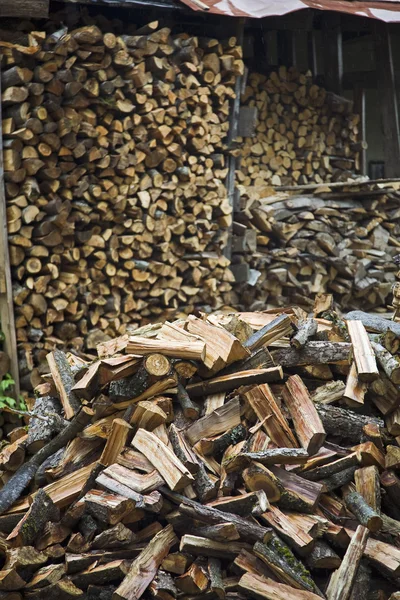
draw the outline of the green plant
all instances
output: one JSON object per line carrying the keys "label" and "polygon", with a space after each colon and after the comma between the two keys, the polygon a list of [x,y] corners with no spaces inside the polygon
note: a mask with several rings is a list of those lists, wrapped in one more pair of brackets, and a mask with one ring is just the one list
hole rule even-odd
{"label": "green plant", "polygon": [[[0,382],[0,409],[8,407],[11,408],[17,408],[17,403],[16,399],[6,394],[7,390],[11,389],[15,384],[14,380],[10,374],[6,374]],[[18,405],[19,410],[23,411],[27,411],[27,407],[24,399],[22,395],[20,395]]]}
{"label": "green plant", "polygon": [[15,385],[15,381],[10,374],[6,374],[0,382],[0,408],[4,408],[8,407],[11,408],[15,408],[17,404],[16,399],[12,397],[7,395],[6,392]]}

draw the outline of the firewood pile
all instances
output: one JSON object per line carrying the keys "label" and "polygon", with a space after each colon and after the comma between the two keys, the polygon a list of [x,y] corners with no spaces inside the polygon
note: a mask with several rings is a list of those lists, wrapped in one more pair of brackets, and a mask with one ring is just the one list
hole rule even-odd
{"label": "firewood pile", "polygon": [[359,170],[359,152],[365,142],[360,142],[358,133],[359,115],[353,114],[353,102],[329,92],[315,83],[311,72],[301,73],[294,67],[288,68],[282,66],[268,76],[251,72],[242,100],[244,107],[240,142],[242,151],[240,165],[237,175],[238,182],[247,186],[269,183],[276,186],[326,182],[331,181],[345,181]]}
{"label": "firewood pile", "polygon": [[[56,350],[47,355],[51,375],[36,389],[37,397],[29,412],[30,427],[0,452],[2,487],[0,491],[0,599],[59,600],[215,599],[242,600],[254,595],[269,600],[357,600],[397,598],[400,587],[400,446],[400,323],[360,312],[349,313],[342,319],[330,309],[329,297],[316,299],[314,317],[295,307],[273,312],[193,314],[177,321],[158,323],[97,345],[98,360],[90,363]],[[369,596],[372,580],[375,595]]]}
{"label": "firewood pile", "polygon": [[234,216],[233,269],[237,279],[235,304],[250,307],[265,306],[268,302],[282,305],[295,303],[312,308],[312,297],[317,293],[331,293],[342,309],[357,308],[368,310],[389,305],[397,268],[392,258],[399,253],[400,218],[399,205],[399,193],[395,188],[396,184],[390,184],[384,189],[377,184],[367,183],[348,187],[343,190],[321,186],[315,193],[300,190],[294,194],[275,192],[266,186],[257,188],[241,188],[240,206]]}
{"label": "firewood pile", "polygon": [[227,175],[226,144],[236,77],[243,72],[242,50],[233,37],[222,41],[173,32],[155,21],[139,28],[100,16],[95,20],[87,17],[85,26],[72,30],[57,30],[50,20],[46,31],[36,31],[34,26],[0,31],[5,184],[9,241],[17,331],[25,389],[37,385],[40,374],[31,367],[41,367],[49,350],[61,346],[92,350],[100,342],[125,333],[129,324],[157,317],[165,310],[196,304],[222,306],[222,293],[230,291],[233,278],[222,252],[231,222],[231,211],[224,182]]}

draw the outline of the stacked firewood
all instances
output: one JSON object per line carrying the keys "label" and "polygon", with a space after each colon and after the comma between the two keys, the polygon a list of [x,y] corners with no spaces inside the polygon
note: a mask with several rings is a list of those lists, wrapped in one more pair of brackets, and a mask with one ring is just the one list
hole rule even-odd
{"label": "stacked firewood", "polygon": [[386,190],[370,183],[350,186],[343,191],[321,186],[314,194],[300,191],[294,195],[265,188],[242,188],[241,205],[234,218],[233,271],[237,278],[235,303],[244,307],[297,303],[312,307],[312,298],[317,293],[332,293],[340,307],[371,309],[388,305],[393,297],[391,292],[397,268],[392,258],[399,253],[400,218],[398,193],[389,184]]}
{"label": "stacked firewood", "polygon": [[242,148],[240,167],[237,172],[237,180],[244,185],[261,185],[267,182],[273,185],[288,185],[305,184],[313,182],[344,181],[355,172],[359,170],[359,155],[360,145],[358,132],[359,116],[353,113],[353,102],[328,92],[315,83],[311,72],[299,73],[296,68],[282,66],[268,76],[257,73],[250,73],[245,92],[242,97],[242,102],[245,108],[242,115],[242,136],[238,140]]}
{"label": "stacked firewood", "polygon": [[229,291],[233,277],[223,253],[232,216],[224,182],[227,175],[226,150],[230,111],[236,77],[243,72],[242,51],[233,37],[223,41],[176,33],[154,21],[138,29],[102,18],[75,30],[2,32],[0,38],[2,57],[2,93],[4,156],[8,226],[18,341],[26,356],[21,359],[31,367],[42,363],[46,353],[59,344],[93,350],[98,342],[126,332],[128,324],[152,318],[171,308],[200,304],[221,305],[221,294]]}
{"label": "stacked firewood", "polygon": [[[400,587],[400,445],[400,323],[358,312],[348,313],[343,321],[329,309],[329,302],[320,298],[315,306],[316,319],[298,308],[273,312],[192,315],[177,321],[160,323],[100,344],[97,348],[98,359],[91,363],[57,350],[47,356],[51,375],[37,390],[38,397],[30,410],[29,430],[0,452],[3,486],[0,492],[0,598],[11,600],[96,599],[120,600],[192,598],[243,600],[253,595],[270,600],[357,600],[398,598]],[[369,596],[372,578],[376,595]]]}

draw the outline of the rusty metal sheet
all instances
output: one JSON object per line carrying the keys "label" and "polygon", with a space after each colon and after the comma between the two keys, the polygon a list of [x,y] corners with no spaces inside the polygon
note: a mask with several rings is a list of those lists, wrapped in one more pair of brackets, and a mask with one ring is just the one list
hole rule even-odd
{"label": "rusty metal sheet", "polygon": [[370,18],[381,20],[385,22],[400,22],[400,0],[375,0],[371,1],[345,0],[180,0],[194,10],[229,16],[260,18],[271,16],[280,16],[303,9],[310,8],[325,11],[335,11]]}

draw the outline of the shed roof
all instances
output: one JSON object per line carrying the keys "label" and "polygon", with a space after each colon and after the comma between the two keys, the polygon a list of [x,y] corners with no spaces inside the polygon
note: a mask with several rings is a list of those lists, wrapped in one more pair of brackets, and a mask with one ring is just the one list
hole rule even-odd
{"label": "shed roof", "polygon": [[180,0],[192,9],[198,11],[205,11],[214,14],[243,17],[260,18],[271,16],[281,16],[289,13],[308,8],[324,11],[335,11],[390,22],[400,22],[400,0],[294,0]]}

